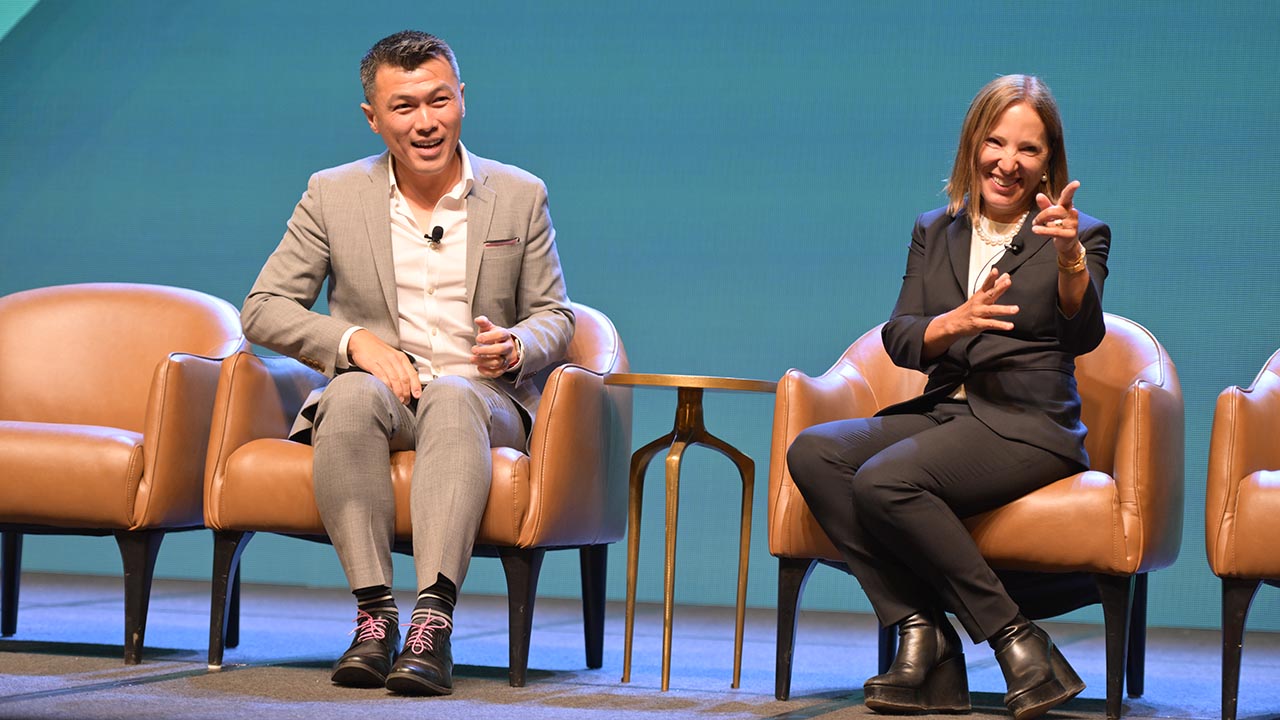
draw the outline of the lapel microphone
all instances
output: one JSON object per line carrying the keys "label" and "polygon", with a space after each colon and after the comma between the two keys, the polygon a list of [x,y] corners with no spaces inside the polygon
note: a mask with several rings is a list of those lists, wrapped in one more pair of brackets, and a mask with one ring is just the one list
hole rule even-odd
{"label": "lapel microphone", "polygon": [[426,239],[432,247],[438,247],[440,243],[444,233],[443,227],[437,225],[432,230],[430,234],[424,235],[424,239]]}
{"label": "lapel microphone", "polygon": [[1021,238],[1015,237],[1004,247],[1010,252],[1016,255],[1022,250],[1023,246]]}

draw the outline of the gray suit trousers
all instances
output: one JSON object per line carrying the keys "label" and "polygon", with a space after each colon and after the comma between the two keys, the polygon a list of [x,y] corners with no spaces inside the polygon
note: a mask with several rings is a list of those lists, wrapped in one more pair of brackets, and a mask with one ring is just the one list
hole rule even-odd
{"label": "gray suit trousers", "polygon": [[313,475],[317,507],[352,589],[379,585],[394,586],[391,553],[394,537],[395,505],[390,469],[390,452],[416,449],[410,498],[415,570],[419,591],[435,583],[440,573],[461,588],[487,501],[492,475],[491,447],[525,447],[527,434],[517,403],[487,379],[446,376],[428,383],[416,403],[406,406],[377,378],[361,371],[338,375],[323,392],[317,410],[312,440],[314,451]]}

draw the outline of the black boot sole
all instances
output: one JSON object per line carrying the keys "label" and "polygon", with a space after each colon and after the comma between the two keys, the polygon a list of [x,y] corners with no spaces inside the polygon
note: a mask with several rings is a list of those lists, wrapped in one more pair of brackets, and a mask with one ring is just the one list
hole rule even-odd
{"label": "black boot sole", "polygon": [[964,655],[962,654],[939,664],[931,670],[923,685],[917,688],[888,685],[864,685],[864,702],[868,708],[879,713],[892,714],[910,714],[933,713],[949,714],[968,713],[971,708]]}
{"label": "black boot sole", "polygon": [[423,696],[439,696],[452,694],[452,688],[443,686],[430,681],[414,673],[407,671],[393,671],[386,677],[385,684],[386,689],[399,694]]}
{"label": "black boot sole", "polygon": [[1051,679],[1026,691],[1014,698],[1006,698],[1006,705],[1016,720],[1028,720],[1035,718],[1068,701],[1084,690],[1085,684],[1071,667],[1055,645],[1050,647],[1050,661],[1053,674]]}
{"label": "black boot sole", "polygon": [[358,661],[347,661],[338,663],[331,676],[331,681],[336,684],[348,687],[367,688],[379,688],[384,687],[386,680],[386,675],[378,671],[370,666]]}

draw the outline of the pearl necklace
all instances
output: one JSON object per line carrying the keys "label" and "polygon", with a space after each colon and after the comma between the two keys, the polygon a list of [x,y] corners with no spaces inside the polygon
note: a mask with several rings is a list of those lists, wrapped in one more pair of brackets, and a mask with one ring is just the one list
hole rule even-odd
{"label": "pearl necklace", "polygon": [[1019,217],[1011,230],[1004,233],[997,234],[993,232],[989,234],[987,230],[984,229],[983,224],[993,222],[989,220],[984,216],[980,216],[974,226],[974,230],[984,244],[995,247],[1008,245],[1010,241],[1021,229],[1025,221],[1029,214],[1029,210]]}

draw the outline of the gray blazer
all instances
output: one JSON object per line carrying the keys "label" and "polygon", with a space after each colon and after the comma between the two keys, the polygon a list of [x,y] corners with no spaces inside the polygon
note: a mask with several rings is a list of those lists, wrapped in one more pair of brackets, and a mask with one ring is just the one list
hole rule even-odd
{"label": "gray blazer", "polygon": [[[390,219],[389,153],[385,153],[313,174],[280,243],[268,259],[243,304],[241,320],[248,340],[295,359],[332,378],[342,335],[353,325],[363,326],[393,347],[400,347]],[[574,317],[565,288],[544,184],[528,172],[471,154],[475,182],[466,200],[467,216],[466,285],[472,316],[484,315],[519,338],[523,351],[520,368],[495,381],[532,419],[541,395],[533,380],[535,373],[564,356],[573,333]],[[320,388],[307,399],[291,431],[291,438],[307,441]],[[329,315],[311,310],[326,279]]]}

